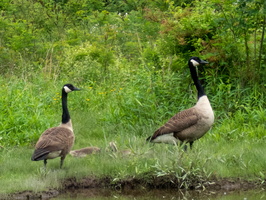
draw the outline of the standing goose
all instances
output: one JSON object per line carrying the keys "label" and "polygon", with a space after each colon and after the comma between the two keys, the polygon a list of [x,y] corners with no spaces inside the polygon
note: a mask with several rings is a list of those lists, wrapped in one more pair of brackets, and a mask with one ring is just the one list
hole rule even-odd
{"label": "standing goose", "polygon": [[33,154],[31,160],[34,161],[44,160],[44,165],[46,168],[47,160],[48,159],[52,159],[57,157],[61,157],[60,166],[61,169],[66,156],[69,152],[71,149],[74,142],[75,137],[74,135],[71,121],[70,116],[67,105],[67,97],[69,92],[80,90],[72,85],[73,84],[65,84],[62,89],[62,123],[57,127],[50,128],[43,132],[36,144],[34,153]]}
{"label": "standing goose", "polygon": [[210,103],[198,78],[196,67],[201,64],[205,64],[209,62],[200,59],[197,57],[191,57],[188,62],[189,69],[190,69],[191,76],[198,92],[198,99],[196,105],[188,109],[182,111],[178,113],[171,118],[165,124],[155,131],[153,135],[146,140],[154,143],[169,143],[174,144],[180,142],[178,141],[189,143],[191,148],[194,141],[202,137],[211,127],[214,121],[214,114]]}

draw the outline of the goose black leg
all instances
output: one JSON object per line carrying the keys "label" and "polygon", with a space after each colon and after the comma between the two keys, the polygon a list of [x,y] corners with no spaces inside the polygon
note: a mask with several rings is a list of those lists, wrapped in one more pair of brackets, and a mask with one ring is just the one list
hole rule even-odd
{"label": "goose black leg", "polygon": [[60,168],[62,168],[65,157],[61,157],[60,164]]}
{"label": "goose black leg", "polygon": [[44,161],[44,168],[46,169],[47,160],[45,158]]}
{"label": "goose black leg", "polygon": [[[187,143],[185,143],[183,147],[183,149],[186,153],[187,151]],[[182,145],[184,144],[182,143],[181,143]]]}
{"label": "goose black leg", "polygon": [[194,142],[195,141],[192,141],[188,144],[190,144],[190,148],[192,151],[192,146]]}
{"label": "goose black leg", "polygon": [[[190,149],[191,150],[192,150],[192,146],[194,142],[195,141],[191,141],[190,143],[189,141]],[[187,142],[184,146],[184,150],[186,153],[187,149]]]}

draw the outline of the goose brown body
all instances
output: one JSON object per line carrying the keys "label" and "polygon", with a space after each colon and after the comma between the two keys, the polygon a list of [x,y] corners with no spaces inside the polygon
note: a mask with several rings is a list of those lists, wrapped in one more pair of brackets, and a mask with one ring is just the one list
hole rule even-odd
{"label": "goose brown body", "polygon": [[40,137],[35,146],[35,150],[31,158],[32,161],[35,161],[44,160],[45,167],[47,163],[47,159],[53,159],[59,157],[61,157],[60,165],[60,169],[62,167],[64,160],[66,156],[70,151],[74,143],[75,137],[72,126],[72,124],[68,110],[67,103],[67,93],[71,92],[72,91],[79,90],[79,89],[70,84],[65,84],[62,90],[62,108],[63,112],[62,117],[62,123],[57,127],[50,128],[43,132]]}
{"label": "goose brown body", "polygon": [[157,143],[156,142],[160,143],[162,138],[159,137],[165,137],[165,134],[172,134],[172,138],[168,136],[170,140],[164,143],[171,143],[180,141],[182,142],[186,141],[187,142],[192,142],[202,137],[211,127],[213,123],[214,119],[214,115],[210,105],[211,104],[205,103],[208,102],[207,96],[202,96],[194,107],[184,110],[178,113],[168,120],[165,124],[155,131],[154,135],[149,139],[153,142]]}
{"label": "goose brown body", "polygon": [[158,143],[177,143],[182,142],[180,143],[186,142],[190,143],[191,148],[194,141],[202,137],[211,127],[214,121],[214,113],[208,98],[203,89],[198,79],[197,73],[195,67],[200,64],[204,64],[208,62],[202,60],[197,57],[192,57],[189,61],[189,66],[192,78],[196,87],[198,91],[198,100],[195,106],[188,109],[182,111],[178,113],[168,120],[165,124],[155,131],[153,135],[146,140],[148,141]]}
{"label": "goose brown body", "polygon": [[38,141],[35,146],[35,150],[33,155],[32,156],[32,160],[34,160],[39,161],[37,160],[52,159],[58,157],[65,157],[70,151],[74,143],[75,138],[74,134],[72,130],[68,128],[58,126],[60,127],[54,127],[46,130],[40,137]]}

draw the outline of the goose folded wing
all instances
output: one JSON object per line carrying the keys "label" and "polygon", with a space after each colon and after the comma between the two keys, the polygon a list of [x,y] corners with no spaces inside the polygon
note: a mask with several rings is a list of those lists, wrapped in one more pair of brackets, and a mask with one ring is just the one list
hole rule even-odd
{"label": "goose folded wing", "polygon": [[35,150],[32,156],[32,160],[41,160],[45,159],[48,154],[52,152],[61,151],[66,148],[66,145],[70,142],[67,140],[71,139],[71,135],[73,137],[70,133],[72,132],[68,131],[61,131],[66,128],[62,128],[64,129],[57,127],[56,128],[52,128],[48,129],[42,134],[35,147]]}
{"label": "goose folded wing", "polygon": [[36,160],[36,161],[45,159],[48,155],[49,153],[58,151],[62,151],[63,148],[62,143],[59,142],[52,139],[53,138],[49,138],[45,140],[40,140],[36,145],[35,151],[34,152],[32,156],[32,160]]}
{"label": "goose folded wing", "polygon": [[155,139],[157,137],[165,134],[176,133],[180,132],[196,124],[198,120],[198,116],[194,108],[190,108],[190,109],[185,110],[178,113],[171,118],[162,126],[160,128],[156,130],[151,138],[151,140]]}

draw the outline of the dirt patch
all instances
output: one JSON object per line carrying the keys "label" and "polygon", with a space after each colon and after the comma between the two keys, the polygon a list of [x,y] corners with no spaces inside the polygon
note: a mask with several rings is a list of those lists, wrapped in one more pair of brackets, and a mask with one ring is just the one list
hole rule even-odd
{"label": "dirt patch", "polygon": [[52,189],[47,191],[35,193],[31,191],[25,191],[12,194],[2,198],[0,196],[0,199],[49,199],[65,193],[71,193],[71,191],[77,190],[90,189],[90,191],[105,189],[110,189],[125,192],[129,191],[142,189],[144,188],[148,190],[159,189],[168,189],[195,190],[220,191],[231,191],[257,189],[262,188],[266,189],[266,182],[262,184],[258,182],[242,180],[240,179],[214,179],[207,181],[197,181],[197,180],[186,182],[180,182],[179,178],[168,176],[163,176],[161,177],[152,177],[140,179],[131,177],[126,179],[120,180],[114,180],[109,177],[100,178],[94,177],[88,177],[80,179],[72,178],[66,179],[62,184],[62,189],[58,190]]}
{"label": "dirt patch", "polygon": [[186,182],[188,181],[180,182],[179,178],[168,176],[163,176],[159,177],[150,177],[147,179],[133,178],[131,177],[126,179],[120,180],[114,180],[108,177],[102,178],[89,177],[78,180],[74,178],[67,179],[63,184],[63,188],[66,190],[76,189],[97,188],[110,188],[120,190],[125,190],[129,189],[132,190],[141,188],[152,189],[179,189],[200,190],[204,189],[209,190],[224,190],[228,191],[237,190],[244,190],[260,188],[266,188],[266,183],[262,184],[258,182],[242,180],[240,179],[214,179],[207,181],[197,181],[197,180]]}
{"label": "dirt patch", "polygon": [[266,188],[266,184],[262,184],[258,182],[253,181],[249,181],[238,179],[219,179],[215,180],[206,182],[203,184],[206,189],[211,190],[219,190],[228,191],[243,190],[247,190],[261,188]]}
{"label": "dirt patch", "polygon": [[0,199],[14,199],[21,200],[28,199],[26,200],[35,199],[50,199],[50,198],[58,196],[60,193],[60,191],[54,189],[50,189],[50,190],[36,193],[32,191],[27,191],[19,192],[12,194],[4,196],[0,196]]}
{"label": "dirt patch", "polygon": [[74,178],[70,178],[66,180],[62,183],[62,188],[63,186],[64,190],[78,189],[95,188],[106,188],[111,186],[111,178],[105,177],[106,178],[88,177],[86,178],[78,179]]}

